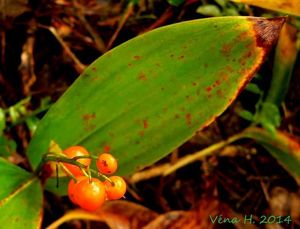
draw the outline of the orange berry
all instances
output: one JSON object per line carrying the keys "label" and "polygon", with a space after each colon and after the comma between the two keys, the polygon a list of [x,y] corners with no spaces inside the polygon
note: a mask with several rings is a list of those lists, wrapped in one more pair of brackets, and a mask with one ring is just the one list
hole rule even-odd
{"label": "orange berry", "polygon": [[112,182],[111,184],[111,182],[107,180],[105,181],[104,182],[106,189],[107,198],[110,200],[114,200],[122,198],[126,192],[126,183],[122,177],[117,176],[114,176],[110,177],[110,179]]}
{"label": "orange berry", "polygon": [[105,185],[99,180],[95,178],[91,178],[91,180],[87,178],[80,181],[76,184],[75,189],[74,198],[76,203],[83,209],[90,211],[94,211],[101,207],[104,202],[106,198],[106,196]]}
{"label": "orange berry", "polygon": [[[89,156],[89,152],[84,148],[80,146],[71,146],[63,151],[65,155],[69,158],[71,158],[79,156]],[[63,163],[64,165],[75,177],[83,175],[82,171],[81,170],[78,166],[67,163]],[[89,166],[91,162],[91,159],[89,158],[82,158],[75,161],[79,162],[85,166]]]}
{"label": "orange berry", "polygon": [[114,173],[117,169],[118,165],[117,161],[112,155],[107,153],[102,153],[104,154],[100,154],[98,157],[96,164],[99,171],[101,173],[109,175]]}
{"label": "orange berry", "polygon": [[68,195],[70,200],[75,204],[77,204],[75,200],[74,195],[76,191],[76,185],[82,180],[86,178],[85,176],[80,176],[75,178],[77,179],[76,183],[72,178],[70,181],[68,185]]}

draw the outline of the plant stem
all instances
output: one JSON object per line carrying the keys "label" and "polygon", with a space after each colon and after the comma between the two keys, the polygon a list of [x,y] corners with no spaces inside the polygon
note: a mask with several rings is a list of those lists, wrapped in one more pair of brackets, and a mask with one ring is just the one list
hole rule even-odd
{"label": "plant stem", "polygon": [[107,180],[112,184],[113,184],[112,180],[110,178],[103,174],[98,172],[99,171],[93,170],[95,169],[90,169],[90,172],[95,175],[95,176],[100,177],[106,180]]}
{"label": "plant stem", "polygon": [[35,171],[35,174],[39,175],[43,167],[43,165],[47,163],[47,162],[54,161],[59,163],[62,162],[75,165],[83,169],[84,169],[87,167],[79,162],[78,162],[71,158],[68,158],[64,156],[53,155],[53,153],[48,153],[44,155],[40,163]]}

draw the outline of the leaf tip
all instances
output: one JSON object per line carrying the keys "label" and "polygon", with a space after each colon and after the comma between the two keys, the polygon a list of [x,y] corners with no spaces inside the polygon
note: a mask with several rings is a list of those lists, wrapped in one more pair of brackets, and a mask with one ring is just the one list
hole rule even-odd
{"label": "leaf tip", "polygon": [[277,42],[281,29],[286,20],[286,17],[278,17],[274,18],[267,19],[261,18],[252,18],[250,19],[253,24],[253,28],[255,33],[257,45],[268,50]]}

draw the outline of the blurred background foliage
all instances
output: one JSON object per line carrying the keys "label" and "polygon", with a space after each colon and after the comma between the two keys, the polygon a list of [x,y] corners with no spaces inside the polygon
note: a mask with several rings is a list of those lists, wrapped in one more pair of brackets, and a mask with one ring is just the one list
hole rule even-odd
{"label": "blurred background foliage", "polygon": [[[221,117],[208,127],[196,133],[193,138],[158,163],[135,174],[127,179],[129,186],[127,201],[113,203],[104,210],[99,220],[114,229],[112,221],[124,228],[168,228],[215,228],[212,224],[202,219],[208,219],[209,214],[222,214],[228,217],[240,217],[244,214],[253,214],[257,217],[264,214],[289,215],[293,218],[292,224],[276,225],[267,225],[266,228],[293,228],[300,227],[300,197],[299,180],[280,163],[264,143],[245,139],[226,145],[208,157],[197,158],[174,172],[164,175],[165,171],[185,156],[196,153],[241,132],[250,125],[260,126],[272,134],[281,131],[275,138],[280,137],[274,142],[283,142],[282,132],[290,134],[285,146],[293,142],[299,143],[300,129],[300,61],[298,57],[300,19],[296,16],[289,16],[288,23],[291,28],[287,29],[289,36],[283,39],[273,51],[255,78]],[[271,17],[289,14],[294,15],[296,10],[279,12],[274,8],[250,5],[223,0],[148,0],[120,1],[98,0],[0,0],[0,155],[29,171],[30,167],[25,155],[29,142],[40,120],[48,109],[91,62],[110,49],[136,36],[161,26],[191,19],[222,16],[258,16]],[[72,206],[65,197],[60,197],[46,191],[45,213],[44,226],[63,216]],[[89,223],[85,220],[65,220],[64,228],[85,228],[101,225],[105,227],[103,223]],[[248,133],[248,137],[254,139],[260,136],[256,131]],[[73,211],[73,218],[77,218],[79,213]],[[161,221],[169,225],[163,227]],[[248,228],[257,228],[254,224]],[[299,148],[292,152],[299,153]],[[296,158],[300,155],[294,154]]]}

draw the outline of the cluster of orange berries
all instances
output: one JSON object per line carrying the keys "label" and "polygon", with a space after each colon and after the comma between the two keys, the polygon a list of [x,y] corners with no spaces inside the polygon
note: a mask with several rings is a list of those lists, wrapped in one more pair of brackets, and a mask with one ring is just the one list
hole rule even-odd
{"label": "cluster of orange berries", "polygon": [[[123,197],[126,191],[126,183],[122,177],[116,176],[107,177],[104,182],[103,182],[96,178],[93,178],[89,176],[85,176],[81,168],[73,164],[68,163],[64,162],[63,164],[67,169],[77,180],[71,179],[68,186],[68,193],[69,199],[83,209],[90,211],[94,211],[101,207],[105,200],[114,200],[119,199]],[[111,154],[107,153],[103,153],[98,156],[96,163],[97,168],[100,174],[105,175],[111,175],[116,172],[118,165],[117,161]],[[73,146],[68,148],[63,151],[66,156],[71,159],[79,157],[79,159],[75,160],[88,168],[91,162],[91,158],[89,158],[89,152],[84,148],[80,146]],[[85,158],[80,158],[81,157],[87,157]]]}

